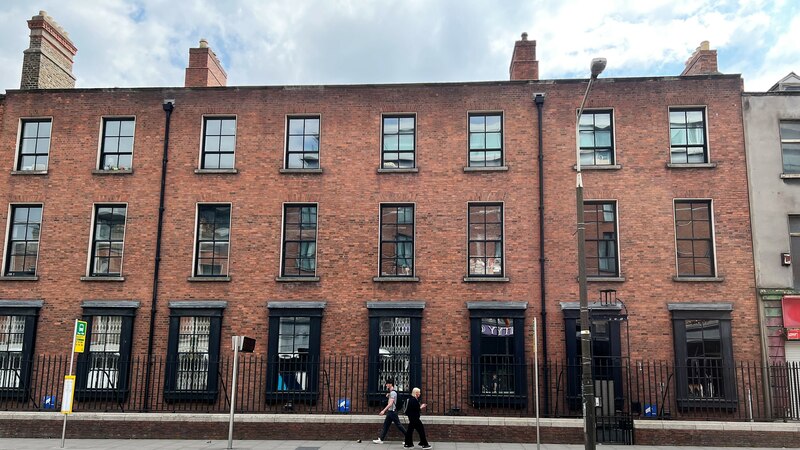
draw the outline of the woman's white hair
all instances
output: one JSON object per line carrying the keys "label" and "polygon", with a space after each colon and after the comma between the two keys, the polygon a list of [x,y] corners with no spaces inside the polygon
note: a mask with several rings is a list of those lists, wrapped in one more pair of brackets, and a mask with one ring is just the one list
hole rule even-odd
{"label": "woman's white hair", "polygon": [[419,388],[416,387],[412,389],[412,395],[415,394],[419,393],[421,392]]}

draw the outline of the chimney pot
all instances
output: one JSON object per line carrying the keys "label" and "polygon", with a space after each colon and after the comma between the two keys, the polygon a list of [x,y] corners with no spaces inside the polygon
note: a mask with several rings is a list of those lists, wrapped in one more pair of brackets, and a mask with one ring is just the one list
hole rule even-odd
{"label": "chimney pot", "polygon": [[208,42],[205,38],[201,38],[199,42],[199,48],[208,48]]}
{"label": "chimney pot", "polygon": [[521,35],[521,39],[524,41],[527,41],[528,35],[528,33],[527,32],[523,32]]}

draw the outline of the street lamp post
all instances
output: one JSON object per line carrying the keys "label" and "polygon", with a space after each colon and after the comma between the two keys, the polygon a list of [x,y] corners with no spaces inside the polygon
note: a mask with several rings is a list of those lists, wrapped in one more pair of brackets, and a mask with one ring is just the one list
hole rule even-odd
{"label": "street lamp post", "polygon": [[576,117],[576,167],[577,171],[576,188],[577,218],[578,261],[579,275],[579,297],[580,303],[582,386],[585,444],[586,450],[595,450],[596,438],[595,398],[591,354],[591,330],[589,317],[585,255],[585,233],[583,187],[581,172],[580,143],[580,121],[584,106],[593,82],[604,69],[606,65],[606,58],[594,58],[591,62],[591,75],[582,101]]}

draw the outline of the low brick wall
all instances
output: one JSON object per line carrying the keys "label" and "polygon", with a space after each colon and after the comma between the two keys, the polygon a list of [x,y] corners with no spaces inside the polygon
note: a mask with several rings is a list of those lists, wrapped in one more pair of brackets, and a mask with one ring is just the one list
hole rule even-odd
{"label": "low brick wall", "polygon": [[[205,414],[75,413],[68,418],[67,438],[99,439],[106,438],[129,439],[192,439],[227,440],[228,416],[221,414]],[[749,423],[727,422],[649,421],[635,421],[635,445],[667,445],[777,447],[796,447],[800,434],[800,423]],[[310,440],[370,440],[377,437],[384,418],[377,416],[345,415],[267,415],[242,414],[236,416],[234,439],[261,440],[305,439]],[[531,443],[536,441],[535,420],[528,418],[497,418],[428,416],[423,418],[431,442],[508,442]],[[32,413],[0,412],[0,438],[61,438],[63,416],[57,413]],[[582,421],[578,419],[540,419],[540,434],[543,443],[579,444],[583,442]],[[387,439],[400,442],[401,436],[392,428]]]}

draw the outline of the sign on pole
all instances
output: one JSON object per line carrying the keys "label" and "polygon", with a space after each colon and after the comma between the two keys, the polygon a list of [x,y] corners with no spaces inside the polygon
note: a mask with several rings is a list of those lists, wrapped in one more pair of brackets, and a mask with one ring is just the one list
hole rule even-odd
{"label": "sign on pole", "polygon": [[73,404],[75,381],[76,377],[73,375],[66,375],[64,382],[64,388],[61,407],[61,413],[66,415],[72,413],[72,408]]}
{"label": "sign on pole", "polygon": [[78,320],[76,322],[75,335],[75,339],[74,352],[79,353],[83,353],[84,351],[86,336],[87,326],[87,322]]}

